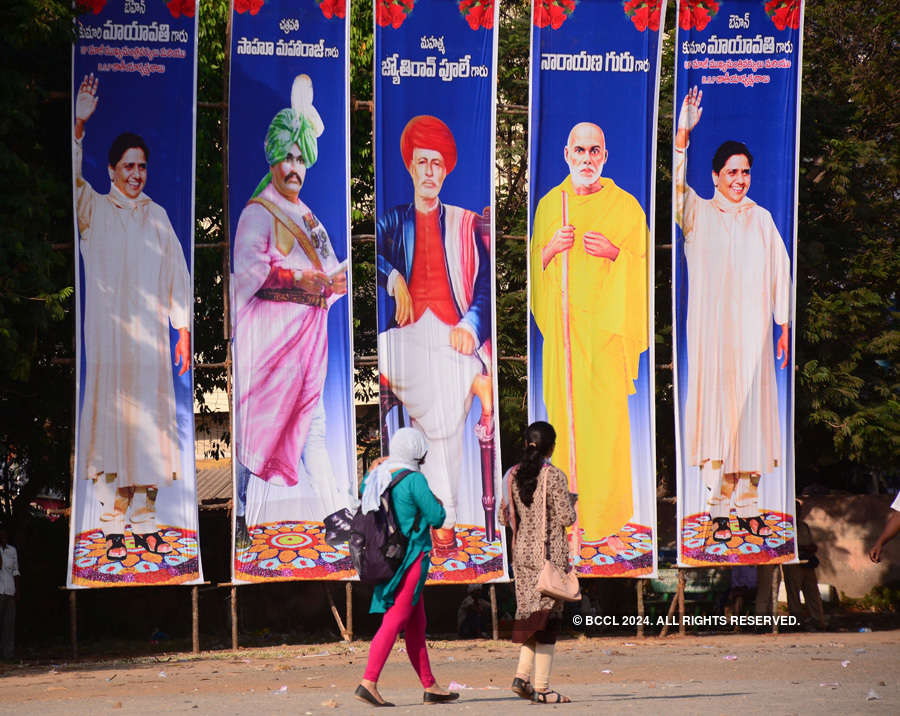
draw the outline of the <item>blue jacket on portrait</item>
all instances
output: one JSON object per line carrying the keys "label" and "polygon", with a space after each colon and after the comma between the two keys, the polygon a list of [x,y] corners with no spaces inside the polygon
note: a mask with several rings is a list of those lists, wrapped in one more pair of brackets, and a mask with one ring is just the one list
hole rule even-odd
{"label": "blue jacket on portrait", "polygon": [[[444,262],[459,318],[475,335],[479,346],[491,337],[491,264],[487,246],[482,237],[484,220],[474,212],[441,203],[440,210],[441,239],[444,250]],[[394,298],[388,293],[388,281],[393,270],[397,271],[408,284],[411,277],[415,247],[416,212],[414,202],[393,207],[377,221],[376,237],[378,288],[378,324],[380,333],[396,326]],[[448,247],[447,229],[448,219],[451,224],[463,227],[459,243],[464,246],[461,251],[454,243]],[[468,305],[465,298],[467,281],[472,283]]]}

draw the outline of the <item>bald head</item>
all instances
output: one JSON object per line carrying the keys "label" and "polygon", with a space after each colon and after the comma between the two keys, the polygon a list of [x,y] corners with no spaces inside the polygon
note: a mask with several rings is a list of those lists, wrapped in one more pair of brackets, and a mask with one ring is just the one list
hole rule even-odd
{"label": "bald head", "polygon": [[569,134],[567,144],[564,150],[564,158],[570,170],[570,175],[577,194],[589,194],[597,191],[601,188],[600,181],[602,170],[608,156],[605,144],[605,137],[601,128],[595,124],[587,122],[582,122],[574,125]]}

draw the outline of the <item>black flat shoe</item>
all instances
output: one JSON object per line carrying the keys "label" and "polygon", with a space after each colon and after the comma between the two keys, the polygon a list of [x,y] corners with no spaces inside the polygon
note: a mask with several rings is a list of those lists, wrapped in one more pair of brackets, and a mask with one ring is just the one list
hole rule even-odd
{"label": "black flat shoe", "polygon": [[434,704],[445,703],[457,700],[459,697],[459,692],[450,692],[447,694],[438,694],[425,691],[423,693],[423,704]]}
{"label": "black flat shoe", "polygon": [[[712,534],[713,540],[720,543],[731,541],[733,534],[730,528],[730,520],[726,517],[718,517],[712,519],[713,524],[715,525]],[[728,536],[715,536],[720,533],[726,533]]]}
{"label": "black flat shoe", "polygon": [[396,705],[386,701],[378,701],[377,699],[367,688],[360,684],[357,687],[354,693],[355,697],[360,700],[370,704],[376,707],[392,707]]}
{"label": "black flat shoe", "polygon": [[511,689],[515,694],[521,698],[530,700],[534,692],[534,688],[530,682],[519,677],[515,677],[512,683]]}

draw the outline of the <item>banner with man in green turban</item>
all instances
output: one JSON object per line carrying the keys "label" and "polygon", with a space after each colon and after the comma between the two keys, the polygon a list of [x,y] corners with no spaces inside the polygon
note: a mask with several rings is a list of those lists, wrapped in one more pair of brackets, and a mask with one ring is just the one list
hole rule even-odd
{"label": "banner with man in green turban", "polygon": [[348,552],[326,544],[323,517],[357,503],[354,407],[353,403],[351,311],[349,297],[349,209],[347,24],[345,18],[325,18],[315,3],[301,9],[294,3],[272,1],[253,16],[234,11],[230,100],[229,185],[231,209],[231,274],[232,360],[234,381],[232,459],[235,479],[233,580],[240,582],[298,579],[338,579],[353,576]]}

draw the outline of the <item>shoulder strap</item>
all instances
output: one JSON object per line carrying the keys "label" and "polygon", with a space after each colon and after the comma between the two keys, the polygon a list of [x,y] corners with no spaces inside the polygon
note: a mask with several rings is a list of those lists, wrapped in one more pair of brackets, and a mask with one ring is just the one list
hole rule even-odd
{"label": "shoulder strap", "polygon": [[323,269],[320,258],[312,243],[309,238],[300,226],[284,213],[276,204],[269,200],[259,196],[249,200],[248,204],[255,203],[264,207],[280,223],[290,232],[306,255],[318,271],[322,271]]}
{"label": "shoulder strap", "polygon": [[394,476],[386,489],[386,491],[392,490],[397,484],[414,471],[410,469],[402,469]]}

